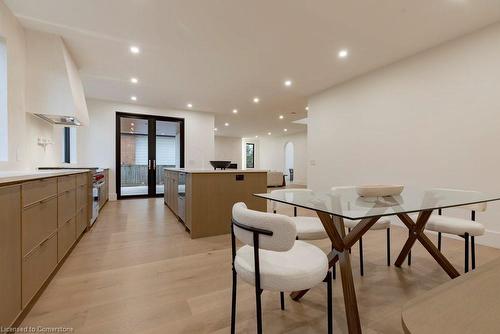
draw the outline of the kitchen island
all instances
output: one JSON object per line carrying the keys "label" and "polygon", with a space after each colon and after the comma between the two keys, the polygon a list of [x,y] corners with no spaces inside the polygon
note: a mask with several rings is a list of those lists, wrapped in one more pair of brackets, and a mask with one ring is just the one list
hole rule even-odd
{"label": "kitchen island", "polygon": [[173,168],[165,168],[165,203],[190,233],[192,239],[230,233],[232,205],[237,202],[245,202],[250,209],[261,211],[266,211],[267,207],[266,201],[255,197],[253,193],[267,192],[267,171],[261,170],[208,170]]}

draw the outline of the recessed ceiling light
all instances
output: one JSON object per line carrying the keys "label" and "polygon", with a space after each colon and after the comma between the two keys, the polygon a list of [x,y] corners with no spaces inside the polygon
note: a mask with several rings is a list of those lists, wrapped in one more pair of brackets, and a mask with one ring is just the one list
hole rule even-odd
{"label": "recessed ceiling light", "polygon": [[266,134],[270,135],[273,133],[269,132]]}
{"label": "recessed ceiling light", "polygon": [[137,97],[136,96],[132,96],[129,98],[133,101],[137,101]]}
{"label": "recessed ceiling light", "polygon": [[255,138],[258,138],[258,135],[256,135]]}
{"label": "recessed ceiling light", "polygon": [[188,108],[192,108],[194,106],[190,103],[188,103],[187,106]]}
{"label": "recessed ceiling light", "polygon": [[285,132],[289,131],[285,128],[284,131]]}
{"label": "recessed ceiling light", "polygon": [[292,85],[292,81],[290,80],[285,80],[284,83],[285,86],[290,87]]}
{"label": "recessed ceiling light", "polygon": [[227,127],[228,125],[229,127],[229,122],[228,124],[227,122],[223,125]]}
{"label": "recessed ceiling light", "polygon": [[218,128],[214,128],[214,131],[218,131]]}
{"label": "recessed ceiling light", "polygon": [[138,79],[134,77],[133,76],[130,80],[131,83],[136,84],[138,83]]}
{"label": "recessed ceiling light", "polygon": [[259,97],[254,97],[253,100],[254,103],[259,103],[260,101]]}
{"label": "recessed ceiling light", "polygon": [[132,126],[134,126],[136,124],[132,122],[131,125]]}
{"label": "recessed ceiling light", "polygon": [[338,52],[338,57],[341,58],[345,58],[347,57],[349,53],[347,49],[343,49]]}
{"label": "recessed ceiling light", "polygon": [[308,111],[309,109],[308,105],[307,107],[306,105],[305,110]]}
{"label": "recessed ceiling light", "polygon": [[134,128],[131,128],[132,133],[134,130]]}
{"label": "recessed ceiling light", "polygon": [[130,46],[130,52],[134,54],[139,54],[140,52],[140,48],[136,46]]}
{"label": "recessed ceiling light", "polygon": [[234,109],[232,110],[233,114],[237,114],[238,112],[238,110],[236,109]]}
{"label": "recessed ceiling light", "polygon": [[279,115],[279,119],[284,119],[284,116],[283,115]]}

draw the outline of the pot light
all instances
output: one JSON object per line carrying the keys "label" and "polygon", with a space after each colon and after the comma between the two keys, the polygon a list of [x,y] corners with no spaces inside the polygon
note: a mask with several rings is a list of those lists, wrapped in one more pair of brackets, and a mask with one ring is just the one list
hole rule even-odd
{"label": "pot light", "polygon": [[347,57],[349,53],[347,49],[343,49],[338,52],[338,57],[341,58],[345,58]]}
{"label": "pot light", "polygon": [[259,97],[254,97],[253,100],[254,103],[259,103],[260,101]]}
{"label": "pot light", "polygon": [[238,112],[238,110],[236,109],[234,109],[232,110],[233,114],[237,114]]}
{"label": "pot light", "polygon": [[140,52],[140,48],[136,46],[130,46],[130,52],[134,54],[139,54]]}
{"label": "pot light", "polygon": [[214,128],[214,131],[218,131],[218,128]]}
{"label": "pot light", "polygon": [[288,131],[286,127],[283,131],[286,132]]}
{"label": "pot light", "polygon": [[284,116],[283,115],[279,115],[279,119],[284,119]]}
{"label": "pot light", "polygon": [[272,133],[270,132],[266,133],[270,136]]}
{"label": "pot light", "polygon": [[188,103],[187,106],[187,108],[191,108],[194,106],[190,103]]}
{"label": "pot light", "polygon": [[290,87],[292,85],[292,81],[290,80],[285,80],[284,83],[285,86]]}
{"label": "pot light", "polygon": [[133,76],[130,80],[131,83],[136,84],[138,83],[138,79],[134,77]]}
{"label": "pot light", "polygon": [[309,109],[308,105],[307,107],[306,105],[305,110],[308,111]]}
{"label": "pot light", "polygon": [[133,101],[137,101],[137,97],[136,96],[132,96],[129,98]]}
{"label": "pot light", "polygon": [[132,127],[136,124],[132,122],[131,125]]}
{"label": "pot light", "polygon": [[229,127],[229,122],[228,124],[227,122],[223,125],[227,127],[228,125]]}

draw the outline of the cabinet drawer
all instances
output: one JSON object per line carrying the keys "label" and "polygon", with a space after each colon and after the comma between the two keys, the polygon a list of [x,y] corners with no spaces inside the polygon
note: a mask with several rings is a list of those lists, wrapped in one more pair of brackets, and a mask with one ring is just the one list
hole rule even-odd
{"label": "cabinet drawer", "polygon": [[77,187],[76,198],[76,209],[78,210],[82,208],[87,206],[88,197],[87,186],[85,185],[81,185]]}
{"label": "cabinet drawer", "polygon": [[58,197],[58,226],[61,226],[70,219],[74,218],[76,213],[76,197],[75,193],[76,193],[75,189],[62,193]]}
{"label": "cabinet drawer", "polygon": [[24,183],[22,185],[22,199],[23,207],[25,207],[32,204],[57,194],[57,178],[45,178],[47,179],[42,179]]}
{"label": "cabinet drawer", "polygon": [[57,229],[57,197],[50,198],[23,210],[22,215],[22,254],[24,256],[37,246],[49,236]]}
{"label": "cabinet drawer", "polygon": [[76,184],[77,186],[86,185],[88,182],[88,173],[81,173],[76,175]]}
{"label": "cabinet drawer", "polygon": [[69,176],[58,177],[58,193],[60,194],[69,190],[77,188],[76,187],[76,175],[67,175]]}
{"label": "cabinet drawer", "polygon": [[76,232],[75,217],[59,227],[57,235],[58,235],[58,255],[57,259],[59,263],[71,247],[74,243],[76,239]]}
{"label": "cabinet drawer", "polygon": [[51,237],[47,239],[39,246],[33,250],[30,254],[23,258],[22,269],[22,303],[24,308],[41,287],[53,271],[57,265],[57,233],[54,233]]}
{"label": "cabinet drawer", "polygon": [[85,208],[81,208],[77,214],[76,221],[76,238],[77,238],[84,232],[87,227],[88,223],[88,210]]}

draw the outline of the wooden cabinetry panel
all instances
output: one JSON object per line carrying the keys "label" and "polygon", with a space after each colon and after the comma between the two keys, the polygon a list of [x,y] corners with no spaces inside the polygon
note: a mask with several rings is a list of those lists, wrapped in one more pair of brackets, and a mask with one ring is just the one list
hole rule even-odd
{"label": "wooden cabinetry panel", "polygon": [[70,175],[66,176],[58,177],[58,193],[60,194],[65,192],[76,188],[76,175]]}
{"label": "wooden cabinetry panel", "polygon": [[0,187],[0,302],[0,327],[9,327],[21,311],[21,212],[21,187],[17,185],[15,186]]}
{"label": "wooden cabinetry panel", "polygon": [[36,247],[49,236],[56,231],[58,226],[57,219],[57,197],[53,197],[43,201],[24,209],[22,213],[22,255],[24,256]]}
{"label": "wooden cabinetry panel", "polygon": [[76,238],[77,238],[84,232],[87,227],[89,219],[88,216],[88,212],[86,208],[81,208],[78,212],[76,218]]}
{"label": "wooden cabinetry panel", "polygon": [[70,219],[74,218],[76,213],[76,193],[75,189],[66,191],[58,196],[58,225],[61,226],[65,223]]}
{"label": "wooden cabinetry panel", "polygon": [[57,194],[57,178],[47,178],[49,179],[34,180],[36,181],[26,182],[22,184],[22,201],[23,207],[30,205],[55,195]]}
{"label": "wooden cabinetry panel", "polygon": [[87,183],[88,177],[87,173],[76,174],[76,186],[86,185]]}
{"label": "wooden cabinetry panel", "polygon": [[27,256],[23,258],[22,269],[22,304],[24,308],[41,287],[46,280],[57,266],[57,233],[54,233],[51,237],[45,240],[41,245],[36,248]]}
{"label": "wooden cabinetry panel", "polygon": [[65,223],[59,227],[58,232],[58,255],[57,259],[59,263],[74,243],[76,239],[76,219],[74,218]]}
{"label": "wooden cabinetry panel", "polygon": [[87,206],[88,196],[88,189],[86,184],[82,185],[79,185],[77,188],[76,199],[76,209],[78,210],[82,208]]}

